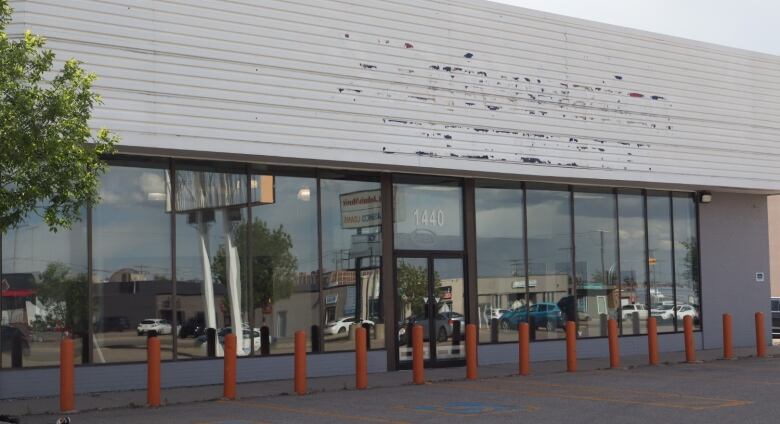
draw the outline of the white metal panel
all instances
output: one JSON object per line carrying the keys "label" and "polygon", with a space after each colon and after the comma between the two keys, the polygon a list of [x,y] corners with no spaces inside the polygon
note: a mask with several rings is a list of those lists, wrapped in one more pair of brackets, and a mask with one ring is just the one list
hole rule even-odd
{"label": "white metal panel", "polygon": [[638,182],[654,186],[666,184],[771,191],[780,191],[780,126],[780,58],[486,2],[459,0],[103,0],[14,0],[26,26],[45,35],[61,59],[77,57],[100,76],[97,86],[106,103],[95,112],[94,126],[106,126],[121,133],[125,148],[244,155],[248,158],[311,159],[361,168],[414,169],[436,172]]}

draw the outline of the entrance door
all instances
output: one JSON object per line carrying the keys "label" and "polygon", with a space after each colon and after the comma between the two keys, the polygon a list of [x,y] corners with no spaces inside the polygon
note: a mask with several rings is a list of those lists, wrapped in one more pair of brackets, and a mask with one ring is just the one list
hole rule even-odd
{"label": "entrance door", "polygon": [[400,256],[396,258],[395,283],[397,296],[398,320],[396,327],[398,338],[399,367],[410,367],[412,359],[412,329],[415,324],[423,326],[424,357],[428,366],[461,365],[465,355],[465,347],[464,338],[466,321],[465,312],[465,291],[463,258],[459,256],[446,256],[430,254],[418,256]]}

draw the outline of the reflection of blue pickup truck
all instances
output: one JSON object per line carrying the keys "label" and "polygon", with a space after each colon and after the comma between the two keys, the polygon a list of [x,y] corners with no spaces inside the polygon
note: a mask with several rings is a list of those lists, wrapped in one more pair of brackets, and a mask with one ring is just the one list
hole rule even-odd
{"label": "reflection of blue pickup truck", "polygon": [[772,338],[780,338],[780,297],[772,297],[771,300],[772,329]]}
{"label": "reflection of blue pickup truck", "polygon": [[563,327],[563,320],[561,310],[556,304],[550,303],[538,303],[529,307],[527,312],[524,307],[507,311],[501,317],[499,322],[502,329],[516,329],[520,322],[525,322],[530,316],[536,327],[544,327],[549,331],[553,331],[557,328]]}

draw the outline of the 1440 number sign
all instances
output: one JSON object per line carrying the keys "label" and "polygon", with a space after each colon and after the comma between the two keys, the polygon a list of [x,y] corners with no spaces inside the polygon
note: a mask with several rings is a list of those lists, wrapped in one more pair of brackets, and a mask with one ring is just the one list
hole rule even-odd
{"label": "1440 number sign", "polygon": [[413,213],[415,220],[416,226],[420,226],[443,227],[445,223],[445,212],[440,209],[415,209]]}

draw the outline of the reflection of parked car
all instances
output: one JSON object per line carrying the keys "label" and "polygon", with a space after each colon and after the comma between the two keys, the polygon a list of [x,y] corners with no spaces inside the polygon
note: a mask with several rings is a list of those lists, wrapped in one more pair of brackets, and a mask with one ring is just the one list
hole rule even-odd
{"label": "reflection of parked car", "polygon": [[171,334],[172,330],[171,324],[167,320],[163,319],[145,319],[140,322],[137,327],[137,331],[138,335],[143,335],[150,331],[155,331],[161,335],[167,334]]}
{"label": "reflection of parked car", "polygon": [[674,315],[674,305],[659,305],[651,310],[651,315],[657,319],[662,320],[669,320],[673,319]]}
{"label": "reflection of parked car", "polygon": [[196,338],[203,335],[205,331],[205,326],[201,322],[194,318],[190,318],[185,324],[181,326],[178,334],[180,338],[194,337]]}
{"label": "reflection of parked car", "polygon": [[466,327],[465,316],[457,312],[442,312],[441,315],[448,320],[448,323],[451,329],[454,329],[454,324],[457,320],[460,324],[460,328],[461,334],[465,334]]}
{"label": "reflection of parked car", "polygon": [[621,307],[621,320],[627,320],[632,318],[634,313],[637,313],[640,320],[647,320],[649,313],[645,305],[640,303],[635,304],[626,304]]}
{"label": "reflection of parked car", "polygon": [[678,321],[682,321],[685,316],[691,316],[695,323],[698,317],[698,314],[696,310],[693,306],[685,304],[686,305],[679,305],[676,307],[677,317]]}
{"label": "reflection of parked car", "polygon": [[685,304],[674,307],[670,305],[665,305],[653,310],[655,311],[651,314],[661,320],[673,320],[676,312],[677,320],[682,321],[685,316],[691,316],[695,323],[698,318],[698,314],[696,310],[692,305]]}
{"label": "reflection of parked car", "polygon": [[527,314],[525,308],[520,308],[504,314],[501,318],[501,327],[505,329],[513,329],[517,327],[520,322],[526,322],[527,319],[533,319],[535,327],[544,327],[549,331],[553,331],[557,328],[563,327],[563,321],[561,309],[556,304],[550,303],[538,303],[529,307]]}
{"label": "reflection of parked car", "polygon": [[123,316],[108,316],[110,317],[105,317],[97,322],[96,327],[96,331],[101,332],[120,332],[131,329],[130,323],[127,317]]}
{"label": "reflection of parked car", "polygon": [[[258,352],[261,348],[261,334],[259,329],[255,328],[251,330],[247,327],[243,327],[243,350],[245,355],[250,353],[250,346],[252,342],[252,337],[254,337],[254,351]],[[228,334],[232,333],[232,327],[225,327],[217,330],[217,338],[221,346],[224,345],[224,337]],[[195,346],[206,345],[206,334],[196,337]]]}
{"label": "reflection of parked car", "polygon": [[[344,317],[337,320],[333,321],[327,323],[323,331],[327,335],[335,335],[340,334],[344,335],[348,332],[351,325],[357,324],[357,319],[354,317]],[[363,320],[359,323],[364,324],[369,324],[370,326],[374,326],[374,322],[370,320]]]}
{"label": "reflection of parked car", "polygon": [[[424,340],[429,340],[430,327],[428,318],[424,316],[413,315],[407,318],[404,323],[399,323],[398,337],[401,344],[407,343],[409,335],[406,328],[410,325],[421,325],[423,329],[423,336]],[[441,314],[437,314],[435,324],[436,340],[440,342],[446,341],[452,335],[452,325],[449,324],[448,318]]]}
{"label": "reflection of parked car", "polygon": [[29,355],[30,348],[28,339],[21,330],[15,327],[2,325],[4,326],[0,326],[0,343],[3,352],[12,352],[13,342],[15,338],[19,337],[22,345],[22,351],[25,356]]}

